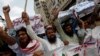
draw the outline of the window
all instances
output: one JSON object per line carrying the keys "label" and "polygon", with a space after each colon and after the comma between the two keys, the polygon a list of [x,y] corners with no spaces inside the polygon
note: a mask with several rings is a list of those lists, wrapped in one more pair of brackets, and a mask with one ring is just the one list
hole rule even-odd
{"label": "window", "polygon": [[48,9],[47,8],[43,8],[43,10],[48,11]]}
{"label": "window", "polygon": [[55,5],[56,1],[55,3],[55,0],[51,0],[52,5]]}
{"label": "window", "polygon": [[42,7],[40,6],[40,5],[36,7],[38,8]]}
{"label": "window", "polygon": [[50,16],[49,12],[48,14],[47,12],[46,17],[49,18]]}
{"label": "window", "polygon": [[36,6],[39,6],[41,4],[37,3],[36,2]]}
{"label": "window", "polygon": [[61,0],[58,0],[58,4],[61,4]]}

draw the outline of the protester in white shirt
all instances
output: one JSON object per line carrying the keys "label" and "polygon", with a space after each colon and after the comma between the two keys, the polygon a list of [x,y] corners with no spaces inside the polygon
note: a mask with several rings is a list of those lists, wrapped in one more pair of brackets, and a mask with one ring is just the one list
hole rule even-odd
{"label": "protester in white shirt", "polygon": [[67,38],[66,39],[70,42],[68,43],[79,44],[79,40],[77,36],[73,31],[70,23],[64,23],[66,24],[62,27],[64,27],[64,31],[67,36]]}
{"label": "protester in white shirt", "polygon": [[[90,21],[89,22],[90,16],[91,15],[86,15],[86,16],[81,19],[80,19],[78,26],[76,30],[77,30],[78,37],[80,38],[80,44],[83,44],[84,40],[85,38],[86,40],[86,37],[92,33],[92,29],[93,27],[89,25]],[[86,19],[84,21],[82,19]]]}
{"label": "protester in white shirt", "polygon": [[[26,28],[29,35],[31,37],[34,39],[35,39],[47,45],[48,47],[48,51],[51,51],[57,48],[64,46],[63,42],[58,38],[60,37],[57,37],[56,33],[52,26],[51,25],[47,26],[46,31],[47,40],[41,38],[37,36],[35,32],[33,30],[30,24],[29,19],[23,19],[26,24]],[[24,13],[25,13],[25,12],[24,11]]]}
{"label": "protester in white shirt", "polygon": [[[36,56],[33,54],[40,52],[38,53],[42,53],[39,55],[43,55],[44,51],[44,47],[42,47],[46,45],[42,45],[42,43],[37,40],[31,39],[27,33],[27,30],[24,28],[20,28],[22,29],[17,30],[17,34],[16,32],[13,28],[13,26],[9,16],[10,7],[9,6],[5,6],[4,8],[3,6],[3,10],[5,17],[6,20],[8,31],[9,29],[8,34],[4,31],[2,30],[4,29],[0,28],[0,34],[1,32],[0,36],[9,46],[17,55],[18,56]],[[19,44],[17,43],[14,37],[16,37],[16,34],[19,41]],[[30,18],[28,16],[25,17]],[[22,15],[23,17],[23,14]]]}

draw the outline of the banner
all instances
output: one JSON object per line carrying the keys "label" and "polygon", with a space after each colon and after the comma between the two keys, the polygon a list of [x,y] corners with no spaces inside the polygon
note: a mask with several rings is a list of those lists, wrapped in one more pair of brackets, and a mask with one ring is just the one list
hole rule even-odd
{"label": "banner", "polygon": [[[70,45],[64,46],[64,47],[61,47],[54,50],[45,54],[45,56],[48,56],[49,55],[49,56],[99,56],[99,53],[98,52],[99,52],[99,50],[98,47],[96,46],[97,42],[95,41],[95,39],[92,38],[91,40],[89,40],[90,38],[87,38],[85,43],[81,45],[69,44]],[[89,40],[89,41],[88,40]]]}
{"label": "banner", "polygon": [[[29,19],[33,29],[34,30],[36,34],[40,34],[45,33],[44,25],[42,21],[42,17],[40,15],[36,15],[28,18],[31,18]],[[23,22],[22,18],[18,18],[14,20],[13,19],[13,23],[14,27],[16,30],[21,28],[22,27],[26,27],[24,21]]]}
{"label": "banner", "polygon": [[83,2],[82,2],[71,7],[67,10],[65,11],[60,11],[58,16],[58,20],[59,18],[60,22],[63,22],[68,19],[68,18],[73,16],[73,10],[75,10],[79,16],[80,18],[85,16],[93,12],[94,7],[95,5],[94,1],[85,1]]}

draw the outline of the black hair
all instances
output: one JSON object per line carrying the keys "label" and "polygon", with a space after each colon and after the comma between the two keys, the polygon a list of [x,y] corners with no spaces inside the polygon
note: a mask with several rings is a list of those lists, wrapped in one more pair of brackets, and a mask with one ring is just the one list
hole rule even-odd
{"label": "black hair", "polygon": [[63,26],[63,31],[69,36],[73,36],[73,32],[74,34],[73,29],[70,33],[66,31],[66,27],[69,26],[70,26],[72,30],[72,24],[70,23],[65,23]]}
{"label": "black hair", "polygon": [[66,21],[64,25],[63,26],[64,31],[67,26],[71,26],[72,28],[72,24],[67,22]]}
{"label": "black hair", "polygon": [[26,33],[30,41],[32,39],[30,37],[27,33],[27,31],[25,27],[21,27],[20,29],[16,31],[17,35],[16,33],[17,37],[19,37],[19,32],[22,31]]}
{"label": "black hair", "polygon": [[15,32],[18,33],[15,35],[19,36],[18,32],[19,33],[20,31],[24,31],[27,35],[27,31],[25,27],[22,27]]}

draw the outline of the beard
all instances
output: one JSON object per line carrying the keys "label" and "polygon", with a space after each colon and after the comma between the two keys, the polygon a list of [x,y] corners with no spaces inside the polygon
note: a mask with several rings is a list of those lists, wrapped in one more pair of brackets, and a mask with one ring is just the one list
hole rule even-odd
{"label": "beard", "polygon": [[66,32],[66,33],[68,36],[73,37],[73,31],[69,32]]}
{"label": "beard", "polygon": [[51,44],[56,43],[56,38],[57,38],[55,34],[54,36],[48,37],[47,38],[48,40]]}

